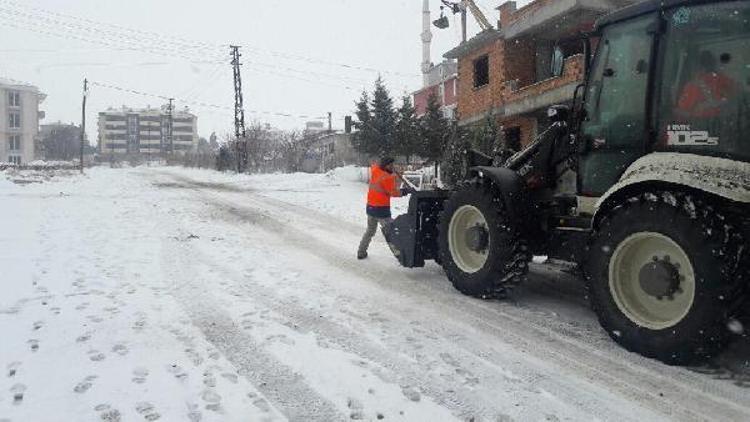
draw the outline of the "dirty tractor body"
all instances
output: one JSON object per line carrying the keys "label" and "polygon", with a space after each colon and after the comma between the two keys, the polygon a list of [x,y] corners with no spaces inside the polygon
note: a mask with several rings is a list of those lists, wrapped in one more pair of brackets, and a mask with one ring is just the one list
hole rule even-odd
{"label": "dirty tractor body", "polygon": [[[585,278],[586,293],[604,329],[617,342],[632,351],[673,364],[685,364],[715,356],[734,335],[727,329],[747,302],[750,225],[750,67],[750,1],[665,1],[646,1],[604,17],[586,37],[586,77],[572,103],[549,109],[550,126],[528,146],[508,159],[467,151],[465,178],[450,189],[422,192],[412,196],[408,213],[396,219],[386,234],[402,265],[413,269],[432,259],[441,265],[456,288],[466,294],[483,298],[504,298],[525,278],[532,256],[540,255],[577,264]],[[596,40],[596,51],[587,48]]]}

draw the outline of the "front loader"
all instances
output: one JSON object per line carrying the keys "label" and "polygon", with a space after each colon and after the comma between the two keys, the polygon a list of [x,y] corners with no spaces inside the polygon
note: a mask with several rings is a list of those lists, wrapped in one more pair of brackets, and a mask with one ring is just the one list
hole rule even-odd
{"label": "front loader", "polygon": [[[716,355],[731,339],[729,324],[746,303],[749,270],[750,208],[750,1],[648,0],[602,18],[586,39],[586,77],[572,105],[554,106],[548,112],[551,124],[533,143],[507,160],[470,151],[465,178],[452,189],[415,193],[407,214],[396,219],[386,232],[401,264],[407,268],[422,267],[427,259],[439,263],[455,287],[467,295],[484,298],[505,298],[525,278],[533,255],[574,262],[584,271],[587,295],[603,327],[615,341],[630,350],[672,364],[687,364]],[[590,55],[591,40],[597,40],[596,53]]]}

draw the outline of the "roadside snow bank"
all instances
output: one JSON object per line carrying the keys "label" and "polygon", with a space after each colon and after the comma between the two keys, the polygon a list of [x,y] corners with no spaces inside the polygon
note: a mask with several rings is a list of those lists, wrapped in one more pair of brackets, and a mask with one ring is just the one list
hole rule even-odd
{"label": "roadside snow bank", "polygon": [[[363,167],[347,166],[332,170],[325,174],[296,173],[290,174],[272,174],[252,175],[216,172],[211,170],[175,167],[165,168],[164,171],[181,176],[205,182],[224,185],[246,193],[258,194],[330,215],[351,223],[362,224],[366,222],[365,208],[366,204],[368,169]],[[406,198],[393,198],[392,203],[393,218],[408,211],[408,197]]]}
{"label": "roadside snow bank", "polygon": [[369,176],[369,169],[365,167],[348,166],[344,167],[341,167],[331,170],[325,176],[332,180],[358,183],[367,183]]}

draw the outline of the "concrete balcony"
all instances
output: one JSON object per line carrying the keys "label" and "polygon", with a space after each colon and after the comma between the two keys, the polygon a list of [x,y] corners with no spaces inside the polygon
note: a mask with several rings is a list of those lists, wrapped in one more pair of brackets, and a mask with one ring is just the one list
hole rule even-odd
{"label": "concrete balcony", "polygon": [[569,102],[573,97],[576,86],[581,83],[584,76],[584,56],[580,54],[566,58],[564,62],[563,74],[558,77],[554,77],[525,86],[519,87],[517,81],[506,81],[503,90],[504,116],[511,116],[536,111],[557,104]]}

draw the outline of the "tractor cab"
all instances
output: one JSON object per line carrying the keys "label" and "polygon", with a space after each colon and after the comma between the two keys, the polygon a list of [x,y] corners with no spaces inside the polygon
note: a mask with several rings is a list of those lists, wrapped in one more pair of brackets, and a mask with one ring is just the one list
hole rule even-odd
{"label": "tractor cab", "polygon": [[616,184],[629,166],[646,154],[657,152],[691,154],[743,161],[750,161],[750,140],[747,136],[750,123],[750,3],[742,1],[706,2],[702,3],[667,1],[664,8],[654,7],[653,2],[645,2],[605,18],[598,23],[598,46],[588,72],[582,113],[576,113],[582,118],[578,123],[580,137],[578,193],[585,197],[600,197]]}
{"label": "tractor cab", "polygon": [[451,190],[420,192],[411,199],[409,213],[396,219],[386,235],[404,267],[421,267],[430,259],[439,263],[454,286],[464,294],[484,298],[505,298],[526,278],[532,256],[542,255],[575,263],[584,275],[589,300],[601,324],[614,340],[629,350],[673,364],[685,364],[714,356],[732,339],[726,324],[746,305],[750,282],[750,75],[750,1],[647,0],[602,18],[586,43],[596,52],[588,53],[586,79],[576,92],[572,108],[557,106],[550,109],[551,126],[524,150],[504,160],[469,153],[466,179]]}

